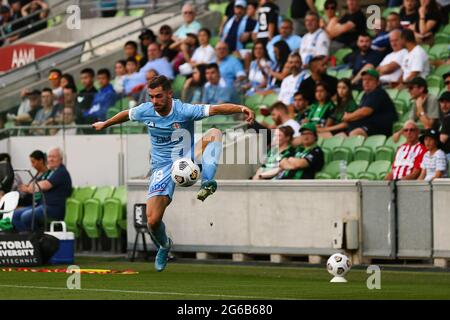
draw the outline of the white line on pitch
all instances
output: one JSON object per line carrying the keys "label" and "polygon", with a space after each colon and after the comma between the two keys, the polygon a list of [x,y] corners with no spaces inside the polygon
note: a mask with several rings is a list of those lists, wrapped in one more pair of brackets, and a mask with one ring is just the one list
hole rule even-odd
{"label": "white line on pitch", "polygon": [[198,293],[190,293],[168,292],[142,291],[126,290],[104,289],[87,288],[77,289],[72,290],[67,288],[55,287],[31,286],[9,285],[0,285],[0,287],[9,288],[35,289],[50,290],[66,290],[72,292],[82,291],[103,292],[129,293],[139,294],[160,295],[188,296],[207,296],[221,298],[230,298],[253,299],[278,300],[297,300],[290,298],[282,298],[250,296],[230,295],[211,294],[205,293],[206,294]]}

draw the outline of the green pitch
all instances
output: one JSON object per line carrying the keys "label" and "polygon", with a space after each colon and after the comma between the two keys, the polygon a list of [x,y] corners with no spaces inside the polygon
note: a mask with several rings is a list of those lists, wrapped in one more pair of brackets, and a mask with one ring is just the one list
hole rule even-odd
{"label": "green pitch", "polygon": [[191,264],[171,262],[163,273],[154,272],[152,262],[137,262],[131,263],[123,259],[87,258],[78,258],[76,262],[81,268],[112,269],[121,270],[132,269],[140,273],[136,275],[111,274],[107,275],[81,275],[81,290],[70,290],[66,288],[67,274],[55,273],[0,272],[0,300],[13,299],[450,299],[450,272],[427,272],[393,271],[381,270],[381,290],[369,290],[366,286],[366,280],[370,275],[361,269],[352,269],[346,278],[349,282],[345,284],[329,284],[330,277],[324,268],[222,265],[214,264]]}

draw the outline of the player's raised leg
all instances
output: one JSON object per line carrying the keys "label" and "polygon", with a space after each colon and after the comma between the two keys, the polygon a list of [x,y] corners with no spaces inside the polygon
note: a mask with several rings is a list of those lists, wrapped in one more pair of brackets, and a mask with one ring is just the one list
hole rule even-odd
{"label": "player's raised leg", "polygon": [[203,136],[201,140],[196,143],[195,150],[195,157],[197,160],[201,159],[202,167],[202,185],[196,197],[203,202],[207,197],[215,192],[217,188],[217,184],[214,179],[222,150],[222,134],[220,130],[216,129],[209,129]]}

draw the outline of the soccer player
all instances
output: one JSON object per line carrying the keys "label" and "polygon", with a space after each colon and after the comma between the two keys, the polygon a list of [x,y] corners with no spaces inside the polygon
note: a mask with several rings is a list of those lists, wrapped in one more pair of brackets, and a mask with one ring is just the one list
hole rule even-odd
{"label": "soccer player", "polygon": [[236,113],[243,113],[247,122],[252,123],[254,119],[254,111],[244,106],[233,104],[205,105],[193,105],[184,103],[178,99],[174,99],[170,80],[164,76],[156,76],[149,82],[148,91],[151,102],[147,102],[128,110],[122,111],[106,121],[97,122],[92,125],[96,130],[101,130],[113,125],[122,123],[129,120],[141,122],[147,124],[152,146],[152,171],[147,200],[147,218],[150,235],[158,250],[155,261],[155,269],[160,272],[165,268],[172,243],[171,239],[167,237],[164,224],[162,220],[165,210],[172,200],[175,185],[171,178],[171,172],[172,162],[179,158],[181,151],[186,156],[200,160],[202,167],[202,184],[197,196],[199,200],[203,201],[216,191],[217,185],[214,179],[222,148],[221,133],[218,129],[209,129],[194,146],[194,122],[213,115],[228,115]]}

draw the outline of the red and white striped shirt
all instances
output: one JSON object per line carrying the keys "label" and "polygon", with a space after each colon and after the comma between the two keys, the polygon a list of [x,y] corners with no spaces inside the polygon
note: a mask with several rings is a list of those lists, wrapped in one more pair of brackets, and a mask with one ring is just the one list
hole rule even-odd
{"label": "red and white striped shirt", "polygon": [[402,179],[403,177],[407,176],[411,173],[413,169],[420,169],[420,167],[423,157],[427,150],[420,142],[412,146],[406,143],[398,147],[395,157],[394,162],[392,165],[392,169],[393,179],[396,180]]}

